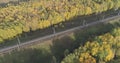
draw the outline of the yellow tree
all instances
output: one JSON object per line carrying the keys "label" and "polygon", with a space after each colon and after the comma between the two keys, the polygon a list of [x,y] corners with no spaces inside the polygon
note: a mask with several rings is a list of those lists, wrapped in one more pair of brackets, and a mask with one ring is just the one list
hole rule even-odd
{"label": "yellow tree", "polygon": [[85,7],[85,15],[88,15],[92,13],[92,11],[91,7]]}
{"label": "yellow tree", "polygon": [[80,58],[79,59],[80,63],[96,63],[96,59],[89,54],[90,53],[84,52],[86,53],[81,53]]}

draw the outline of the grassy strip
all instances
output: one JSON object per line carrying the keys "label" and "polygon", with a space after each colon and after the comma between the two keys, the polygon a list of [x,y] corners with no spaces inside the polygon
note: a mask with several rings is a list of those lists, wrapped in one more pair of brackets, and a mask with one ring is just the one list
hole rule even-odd
{"label": "grassy strip", "polygon": [[[81,45],[85,43],[85,42],[89,40],[91,40],[95,39],[93,38],[102,34],[104,34],[111,31],[113,29],[120,25],[118,24],[119,22],[118,20],[118,23],[113,23],[115,24],[111,23],[113,24],[109,23],[106,23],[94,26],[92,26],[88,28],[82,30],[78,32],[78,31],[73,34],[74,35],[64,37],[59,39],[53,40],[52,42],[52,46],[51,44],[50,46],[47,42],[41,45],[37,44],[39,45],[35,45],[29,48],[21,50],[22,51],[15,51],[11,53],[4,55],[0,57],[0,63],[42,63],[40,62],[45,63],[55,63],[55,62],[59,63],[64,57],[75,49],[79,47],[80,45],[78,44],[82,44]],[[47,43],[48,45],[46,45]]]}

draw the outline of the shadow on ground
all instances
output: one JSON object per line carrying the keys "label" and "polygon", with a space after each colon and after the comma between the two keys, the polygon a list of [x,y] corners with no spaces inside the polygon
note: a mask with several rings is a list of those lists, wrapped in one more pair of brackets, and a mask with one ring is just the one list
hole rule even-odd
{"label": "shadow on ground", "polygon": [[79,31],[75,32],[72,32],[75,34],[68,36],[66,36],[61,38],[57,38],[52,41],[52,45],[50,45],[50,47],[48,49],[35,46],[37,47],[35,48],[30,48],[19,51],[15,51],[13,52],[0,57],[0,63],[60,63],[61,60],[70,53],[74,51],[74,49],[78,48],[80,45],[83,46],[85,42],[89,40],[90,41],[94,40],[95,37],[99,35],[101,35],[105,33],[109,32],[114,28],[118,26],[120,26],[120,24],[116,23],[114,25],[110,24],[107,24],[103,23],[105,24],[101,24],[99,25],[93,26],[86,28],[85,28],[78,32]]}

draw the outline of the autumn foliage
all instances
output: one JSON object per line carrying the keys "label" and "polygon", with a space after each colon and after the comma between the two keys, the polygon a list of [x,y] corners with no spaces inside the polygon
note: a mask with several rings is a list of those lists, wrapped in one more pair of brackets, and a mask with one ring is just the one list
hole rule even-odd
{"label": "autumn foliage", "polygon": [[118,49],[119,47],[120,49],[120,34],[119,36],[120,31],[119,33],[120,28],[118,28],[114,29],[111,33],[107,33],[103,35],[101,35],[96,37],[95,40],[86,42],[87,43],[83,46],[80,46],[79,48],[74,51],[74,53],[72,53],[65,57],[61,63],[96,63],[107,62],[111,60],[115,57],[116,53],[116,52]]}
{"label": "autumn foliage", "polygon": [[24,32],[34,31],[40,29],[44,29],[51,26],[52,25],[60,23],[68,20],[76,16],[89,15],[95,13],[100,13],[108,10],[113,9],[117,10],[120,6],[120,0],[33,0],[35,1],[31,0],[27,2],[18,2],[18,5],[9,4],[5,7],[0,7],[0,42],[4,42],[2,41],[13,38],[18,35],[23,33]]}

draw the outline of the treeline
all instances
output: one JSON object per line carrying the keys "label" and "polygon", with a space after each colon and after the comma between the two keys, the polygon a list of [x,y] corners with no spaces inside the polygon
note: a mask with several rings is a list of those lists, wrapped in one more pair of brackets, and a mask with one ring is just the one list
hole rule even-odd
{"label": "treeline", "polygon": [[8,4],[6,7],[2,8],[1,6],[0,11],[0,42],[3,42],[5,40],[10,39],[16,36],[25,32],[35,31],[36,30],[40,29],[44,29],[53,25],[64,22],[65,21],[69,20],[76,16],[91,15],[89,14],[97,13],[95,14],[99,13],[112,9],[113,9],[117,10],[120,6],[120,0],[33,0],[35,1],[31,0],[27,2],[18,2],[18,5],[14,6],[13,4]]}
{"label": "treeline", "polygon": [[116,53],[120,51],[120,27],[117,28],[112,31],[112,32],[101,35],[97,37],[92,41],[85,42],[87,43],[83,46],[80,46],[79,48],[74,51],[74,53],[72,53],[66,56],[61,63],[103,63],[103,62],[105,63],[113,59],[114,58],[116,58],[119,53]]}

